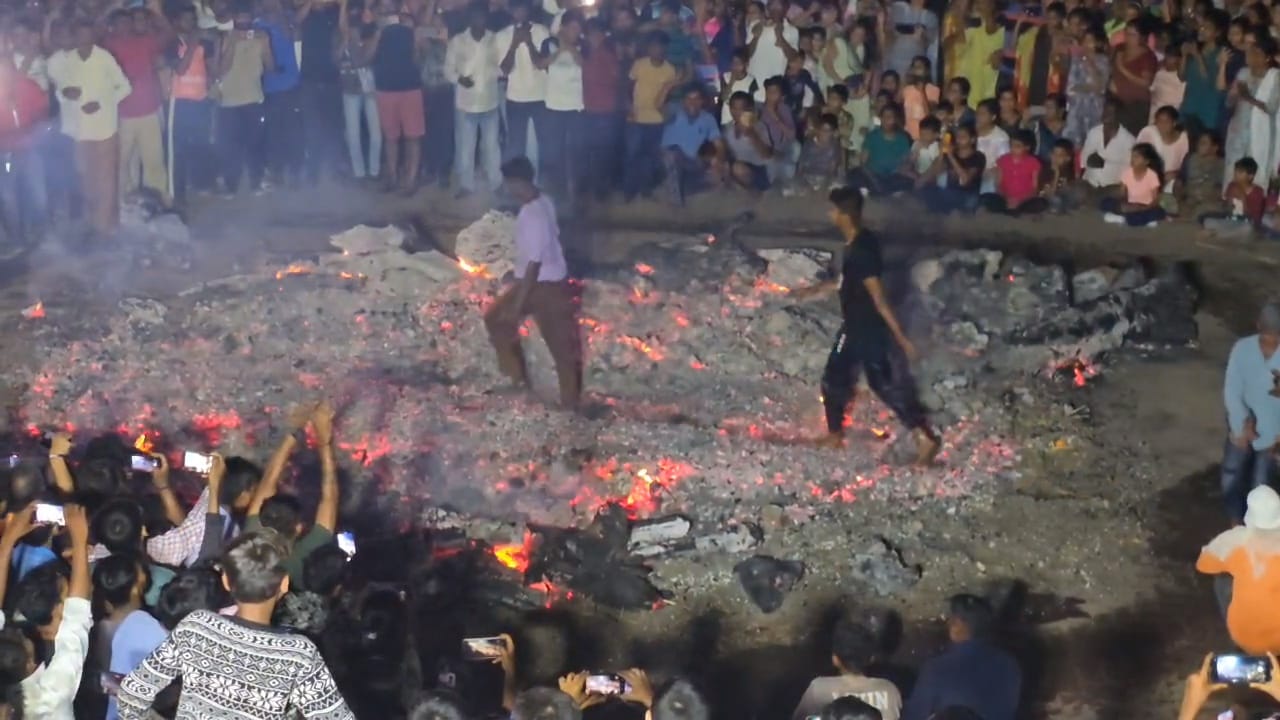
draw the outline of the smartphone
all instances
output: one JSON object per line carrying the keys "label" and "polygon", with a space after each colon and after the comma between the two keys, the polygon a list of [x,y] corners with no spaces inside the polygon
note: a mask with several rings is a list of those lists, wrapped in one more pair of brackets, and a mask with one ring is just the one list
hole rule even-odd
{"label": "smartphone", "polygon": [[107,695],[113,697],[118,695],[121,681],[125,677],[124,674],[112,672],[102,672],[100,675],[100,684],[103,692]]}
{"label": "smartphone", "polygon": [[37,503],[35,507],[35,522],[38,524],[52,524],[61,526],[65,526],[65,518],[63,506],[45,503]]}
{"label": "smartphone", "polygon": [[131,456],[131,469],[136,472],[151,473],[159,467],[159,461],[152,456],[140,454],[135,454]]}
{"label": "smartphone", "polygon": [[206,475],[210,472],[212,465],[212,455],[189,451],[185,451],[183,459],[183,468],[188,471],[204,475]]}
{"label": "smartphone", "polygon": [[1265,683],[1271,681],[1271,666],[1269,658],[1263,657],[1238,654],[1222,654],[1214,657],[1211,678],[1212,682],[1238,685],[1254,683]]}
{"label": "smartphone", "polygon": [[594,674],[587,677],[585,684],[586,693],[601,695],[622,695],[630,691],[630,686],[619,676],[612,674]]}
{"label": "smartphone", "polygon": [[1217,715],[1216,720],[1234,720],[1234,711],[1229,709],[1224,711]]}
{"label": "smartphone", "polygon": [[338,546],[346,553],[348,557],[353,556],[356,552],[356,545],[354,536],[350,531],[338,533],[336,536]]}
{"label": "smartphone", "polygon": [[506,648],[506,640],[501,637],[482,637],[478,638],[464,638],[463,643],[463,658],[470,661],[489,660],[499,657]]}
{"label": "smartphone", "polygon": [[16,467],[20,464],[21,460],[20,456],[16,454],[11,454],[8,459],[8,466],[11,470]]}

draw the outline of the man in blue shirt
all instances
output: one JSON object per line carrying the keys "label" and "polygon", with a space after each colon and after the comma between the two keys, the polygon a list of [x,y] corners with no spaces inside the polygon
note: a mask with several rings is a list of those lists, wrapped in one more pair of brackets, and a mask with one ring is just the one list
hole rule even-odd
{"label": "man in blue shirt", "polygon": [[719,126],[714,117],[703,109],[705,101],[703,88],[692,83],[683,94],[682,109],[664,126],[661,144],[665,170],[665,186],[671,203],[680,206],[689,195],[708,188],[717,180],[722,180],[725,155],[725,149]]}
{"label": "man in blue shirt", "polygon": [[1238,340],[1229,355],[1223,393],[1229,431],[1221,467],[1221,483],[1229,517],[1236,525],[1243,522],[1246,496],[1250,490],[1270,482],[1276,470],[1275,448],[1280,437],[1280,351],[1280,301],[1271,301],[1262,308],[1257,323],[1258,333]]}
{"label": "man in blue shirt", "polygon": [[984,720],[1015,720],[1021,687],[1021,671],[1012,657],[986,640],[994,622],[994,611],[986,599],[962,593],[951,598],[947,624],[951,648],[924,664],[914,689],[902,711],[901,720],[927,720],[936,712],[955,707],[968,708]]}
{"label": "man in blue shirt", "polygon": [[265,97],[264,106],[267,157],[266,167],[277,183],[296,185],[300,178],[304,160],[302,101],[300,82],[301,76],[295,49],[292,18],[283,11],[279,0],[264,0],[261,15],[254,23],[254,29],[267,33],[275,66],[266,70],[262,77],[262,86]]}

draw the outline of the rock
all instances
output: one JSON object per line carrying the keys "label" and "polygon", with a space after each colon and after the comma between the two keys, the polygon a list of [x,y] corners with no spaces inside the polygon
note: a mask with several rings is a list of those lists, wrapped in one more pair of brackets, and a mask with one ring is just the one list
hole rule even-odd
{"label": "rock", "polygon": [[365,225],[358,225],[347,230],[330,237],[330,244],[351,255],[360,255],[384,251],[390,249],[400,249],[404,247],[406,238],[405,232],[393,225],[381,227],[373,227]]}
{"label": "rock", "polygon": [[869,586],[872,591],[881,596],[893,596],[901,594],[912,588],[922,576],[922,568],[918,565],[908,565],[903,559],[899,550],[883,537],[876,537],[863,551],[853,556],[853,576]]}
{"label": "rock", "polygon": [[787,513],[785,507],[777,504],[768,504],[763,507],[760,512],[760,521],[762,526],[767,528],[776,529],[782,527],[787,521]]}
{"label": "rock", "polygon": [[763,540],[763,532],[759,527],[744,523],[724,532],[697,537],[695,541],[695,549],[700,552],[720,552],[732,554],[740,553],[755,549]]}
{"label": "rock", "polygon": [[769,282],[788,288],[794,288],[809,285],[827,273],[831,257],[831,253],[807,249],[767,249],[756,252],[768,263],[765,277]]}
{"label": "rock", "polygon": [[513,243],[515,226],[515,217],[509,214],[491,210],[458,233],[454,250],[455,256],[477,267],[483,267],[489,276],[500,279],[515,266],[511,259],[514,251]]}
{"label": "rock", "polygon": [[741,586],[753,603],[766,614],[774,612],[782,606],[785,596],[804,575],[805,567],[802,562],[782,560],[769,556],[758,555],[738,563],[733,569]]}
{"label": "rock", "polygon": [[164,325],[167,307],[154,299],[131,297],[122,299],[118,304],[118,308],[128,315],[128,320],[131,324],[146,325]]}
{"label": "rock", "polygon": [[928,293],[933,284],[943,275],[943,267],[941,262],[937,259],[932,258],[918,262],[912,267],[911,276],[913,284],[920,293]]}

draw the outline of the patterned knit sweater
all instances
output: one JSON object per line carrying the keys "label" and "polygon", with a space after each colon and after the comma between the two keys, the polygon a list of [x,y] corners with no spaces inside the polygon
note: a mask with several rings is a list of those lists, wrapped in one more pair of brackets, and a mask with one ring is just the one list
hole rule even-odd
{"label": "patterned knit sweater", "polygon": [[287,720],[295,710],[303,717],[330,720],[354,720],[354,716],[348,708],[316,646],[305,637],[236,618],[201,610],[188,615],[147,659],[121,682],[119,697],[119,720],[142,720],[156,695],[177,676],[184,680],[176,720]]}

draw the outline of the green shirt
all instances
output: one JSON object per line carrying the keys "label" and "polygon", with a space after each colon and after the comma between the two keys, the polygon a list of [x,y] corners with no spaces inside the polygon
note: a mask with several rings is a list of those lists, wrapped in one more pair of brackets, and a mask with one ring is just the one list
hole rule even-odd
{"label": "green shirt", "polygon": [[[303,580],[303,565],[307,557],[317,549],[335,541],[335,536],[333,532],[321,526],[313,524],[305,533],[294,542],[291,554],[287,560],[283,563],[290,579],[290,590],[306,590]],[[246,517],[244,528],[245,532],[261,529],[262,525],[257,514]]]}

